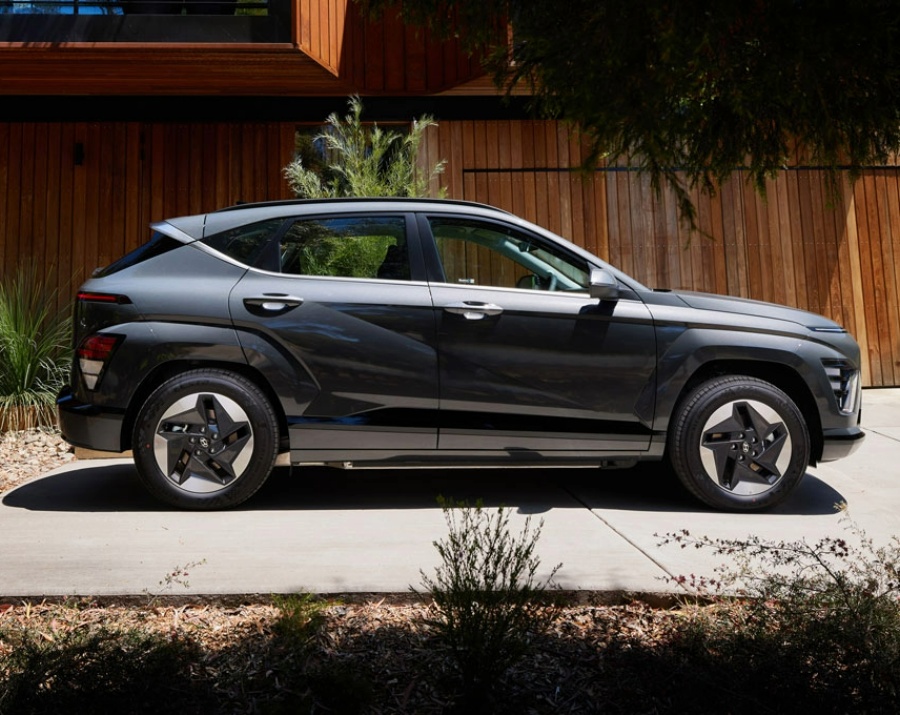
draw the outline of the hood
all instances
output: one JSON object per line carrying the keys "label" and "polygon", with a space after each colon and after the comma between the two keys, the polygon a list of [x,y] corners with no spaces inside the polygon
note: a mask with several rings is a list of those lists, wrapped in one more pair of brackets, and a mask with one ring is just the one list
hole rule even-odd
{"label": "hood", "polygon": [[714,294],[677,291],[676,295],[686,304],[695,309],[717,311],[790,322],[809,328],[832,332],[840,331],[844,329],[832,320],[818,314],[786,306],[760,301]]}

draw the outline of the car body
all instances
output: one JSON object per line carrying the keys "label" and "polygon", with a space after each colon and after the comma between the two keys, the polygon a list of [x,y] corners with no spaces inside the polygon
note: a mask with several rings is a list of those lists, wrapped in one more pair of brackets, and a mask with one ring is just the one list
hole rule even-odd
{"label": "car body", "polygon": [[255,493],[276,463],[371,467],[590,465],[614,467],[667,458],[689,491],[716,508],[742,510],[770,507],[791,492],[810,465],[848,455],[860,444],[860,352],[847,331],[821,316],[787,307],[723,296],[649,289],[577,245],[504,211],[468,202],[412,199],[338,199],[251,204],[155,223],[148,243],[102,270],[79,289],[75,314],[75,358],[71,381],[58,400],[62,433],[71,444],[115,453],[132,449],[140,478],[156,496],[177,506],[201,509],[234,506]]}

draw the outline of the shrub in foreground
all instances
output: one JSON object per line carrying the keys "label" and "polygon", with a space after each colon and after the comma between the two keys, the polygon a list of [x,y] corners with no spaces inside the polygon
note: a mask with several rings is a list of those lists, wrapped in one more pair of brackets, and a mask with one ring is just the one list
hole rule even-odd
{"label": "shrub in foreground", "polygon": [[808,708],[813,705],[824,712],[851,710],[872,712],[895,711],[900,693],[900,541],[895,536],[888,545],[878,546],[857,526],[845,519],[846,537],[825,537],[816,541],[774,541],[751,537],[742,540],[694,537],[687,531],[666,535],[665,542],[687,547],[710,549],[730,560],[713,579],[677,578],[713,599],[713,607],[697,608],[681,632],[682,656],[696,658],[695,666],[705,661],[720,683],[749,679],[757,683],[762,699],[788,709],[790,703]]}
{"label": "shrub in foreground", "polygon": [[537,577],[541,561],[535,551],[542,525],[532,528],[529,516],[522,530],[516,536],[510,531],[508,510],[486,511],[481,504],[471,507],[441,500],[449,532],[447,537],[433,543],[441,559],[433,577],[422,572],[422,583],[432,599],[435,616],[429,623],[446,646],[461,678],[463,691],[460,705],[464,711],[471,712],[492,707],[492,690],[505,673],[527,652],[533,637],[544,632],[558,611],[545,593],[560,566],[555,566],[544,580]]}

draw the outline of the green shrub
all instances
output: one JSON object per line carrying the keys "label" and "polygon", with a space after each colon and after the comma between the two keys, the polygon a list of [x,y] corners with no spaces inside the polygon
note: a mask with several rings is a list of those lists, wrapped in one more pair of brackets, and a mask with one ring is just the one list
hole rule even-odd
{"label": "green shrub", "polygon": [[319,631],[324,623],[324,614],[325,602],[312,594],[302,593],[298,594],[280,595],[273,596],[273,603],[279,610],[279,615],[273,626],[273,633],[282,645],[295,649],[307,647]]}
{"label": "green shrub", "polygon": [[[425,131],[435,123],[431,117],[425,116],[413,121],[409,133],[379,128],[377,124],[365,125],[362,120],[363,105],[358,96],[349,99],[349,114],[343,119],[333,113],[327,119],[328,127],[313,138],[313,144],[321,142],[324,146],[324,158],[315,162],[319,166],[305,165],[303,157],[299,156],[284,169],[284,174],[295,194],[300,198],[367,197],[423,197],[429,195],[429,182],[443,171],[445,162],[437,162],[427,174],[419,169],[419,149]],[[314,147],[307,147],[308,156]],[[314,163],[307,157],[306,164]]]}
{"label": "green shrub", "polygon": [[54,426],[56,422],[55,400],[59,390],[66,383],[71,359],[69,310],[56,311],[57,291],[47,288],[33,269],[20,269],[11,277],[5,278],[0,285],[0,431]]}
{"label": "green shrub", "polygon": [[485,511],[480,503],[473,507],[441,500],[449,532],[446,538],[433,543],[441,559],[433,578],[422,572],[422,582],[432,599],[436,616],[428,622],[448,648],[462,681],[462,710],[469,712],[492,708],[492,690],[503,675],[527,653],[533,637],[544,632],[557,613],[557,608],[545,592],[561,565],[557,565],[543,581],[536,576],[541,562],[535,552],[543,524],[532,530],[529,516],[522,531],[516,537],[510,533],[508,511],[502,508],[492,513]]}

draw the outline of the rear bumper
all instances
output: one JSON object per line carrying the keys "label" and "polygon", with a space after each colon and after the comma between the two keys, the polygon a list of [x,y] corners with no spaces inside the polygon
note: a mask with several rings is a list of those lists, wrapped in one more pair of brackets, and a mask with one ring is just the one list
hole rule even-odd
{"label": "rear bumper", "polygon": [[57,397],[57,404],[60,428],[63,438],[72,445],[100,451],[113,452],[120,452],[128,448],[122,444],[122,426],[125,412],[114,410],[104,410],[76,399],[70,387],[66,386]]}
{"label": "rear bumper", "polygon": [[826,430],[823,436],[823,449],[820,462],[828,462],[844,458],[856,451],[861,445],[866,435],[860,427],[855,427]]}

